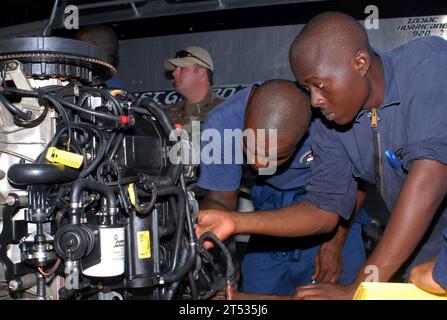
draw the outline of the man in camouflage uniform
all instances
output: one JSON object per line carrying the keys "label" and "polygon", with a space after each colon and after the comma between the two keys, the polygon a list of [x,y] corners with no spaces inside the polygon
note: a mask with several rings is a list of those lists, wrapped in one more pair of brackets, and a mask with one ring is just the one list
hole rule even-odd
{"label": "man in camouflage uniform", "polygon": [[184,97],[184,99],[169,107],[168,113],[175,125],[181,125],[191,135],[191,129],[192,121],[199,121],[203,123],[207,114],[219,103],[224,100],[216,95],[212,87],[214,66],[213,61],[209,53],[204,49],[200,47],[188,47],[183,50],[178,51],[173,59],[165,59],[164,65],[167,70],[172,71],[176,91]]}

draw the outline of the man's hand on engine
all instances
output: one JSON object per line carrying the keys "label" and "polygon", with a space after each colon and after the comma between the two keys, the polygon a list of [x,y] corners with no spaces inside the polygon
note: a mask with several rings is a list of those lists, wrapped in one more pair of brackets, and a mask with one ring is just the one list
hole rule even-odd
{"label": "man's hand on engine", "polygon": [[[200,210],[198,220],[197,218],[196,234],[198,238],[205,232],[208,231],[212,232],[217,235],[219,239],[223,241],[225,240],[235,233],[236,229],[236,222],[235,217],[238,213],[229,211],[225,211],[213,209],[207,210]],[[213,247],[212,242],[206,240],[204,245],[206,249]]]}

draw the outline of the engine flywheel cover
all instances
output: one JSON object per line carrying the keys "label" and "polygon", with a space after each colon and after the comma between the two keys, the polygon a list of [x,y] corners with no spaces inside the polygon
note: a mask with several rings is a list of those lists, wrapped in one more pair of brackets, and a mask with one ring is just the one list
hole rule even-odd
{"label": "engine flywheel cover", "polygon": [[116,68],[106,61],[105,55],[101,49],[85,42],[76,40],[56,37],[19,37],[17,38],[0,40],[0,61],[17,60],[21,62],[27,76],[38,79],[57,78],[64,80],[71,80],[75,79],[87,84],[97,84],[105,81],[113,77],[116,73]]}

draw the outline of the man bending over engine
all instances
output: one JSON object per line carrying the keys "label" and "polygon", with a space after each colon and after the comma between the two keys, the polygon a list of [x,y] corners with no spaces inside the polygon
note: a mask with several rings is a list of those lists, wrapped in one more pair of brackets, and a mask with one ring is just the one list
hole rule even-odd
{"label": "man bending over engine", "polygon": [[[200,166],[199,186],[208,190],[207,196],[200,202],[200,209],[218,209],[228,211],[236,210],[238,191],[247,162],[251,165],[255,179],[251,192],[251,197],[256,210],[280,209],[304,200],[305,186],[310,173],[310,166],[313,159],[311,148],[312,129],[308,129],[312,117],[308,96],[299,89],[293,82],[285,80],[271,80],[259,85],[254,84],[230,97],[209,113],[204,125],[202,140],[206,140],[207,130],[214,129],[220,133],[221,140],[213,138],[211,142],[202,142],[202,160]],[[354,223],[349,233],[347,232],[348,221],[343,221],[336,232],[329,235],[295,238],[287,238],[252,235],[242,265],[242,291],[246,293],[277,294],[292,294],[296,286],[311,283],[312,281],[350,283],[365,259],[360,223]],[[205,150],[212,150],[217,160],[207,165],[203,158]],[[236,135],[229,148],[228,130],[235,132],[244,130],[244,135]],[[277,139],[272,139],[272,129],[276,131]],[[247,137],[253,132],[254,142]],[[240,160],[245,155],[244,165]],[[265,131],[269,134],[260,137]]]}

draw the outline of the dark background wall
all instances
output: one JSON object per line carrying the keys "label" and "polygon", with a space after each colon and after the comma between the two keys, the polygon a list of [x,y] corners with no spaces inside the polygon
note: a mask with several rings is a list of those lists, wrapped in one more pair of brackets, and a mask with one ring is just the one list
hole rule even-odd
{"label": "dark background wall", "polygon": [[172,88],[171,83],[167,78],[162,64],[164,59],[173,57],[176,51],[189,46],[200,46],[205,48],[209,51],[213,58],[215,66],[214,81],[216,85],[245,84],[257,80],[276,78],[291,77],[288,61],[288,51],[290,43],[302,26],[282,26],[276,27],[255,28],[226,31],[218,31],[155,37],[120,41],[120,76],[130,91],[137,91],[167,89]]}
{"label": "dark background wall", "polygon": [[[281,78],[292,79],[293,77],[289,68],[288,55],[289,47],[294,38],[304,25],[296,25],[268,26],[264,27],[189,33],[120,40],[120,58],[121,62],[119,70],[121,78],[130,91],[140,91],[172,89],[171,81],[167,78],[162,64],[164,59],[173,57],[177,50],[190,46],[201,46],[207,49],[213,57],[215,64],[215,85],[247,84],[254,81],[275,78]],[[384,50],[389,50],[418,37],[422,34],[442,36],[447,39],[447,16],[442,15],[419,17],[379,18],[379,29],[367,30],[372,46]],[[359,21],[364,24],[364,19]]]}

